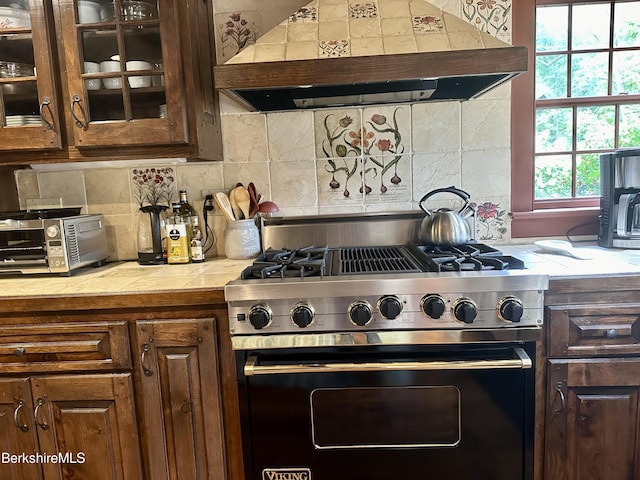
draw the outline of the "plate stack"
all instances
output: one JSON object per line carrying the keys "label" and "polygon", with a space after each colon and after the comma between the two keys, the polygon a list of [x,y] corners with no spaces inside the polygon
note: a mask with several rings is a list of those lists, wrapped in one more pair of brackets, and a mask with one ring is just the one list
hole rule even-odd
{"label": "plate stack", "polygon": [[167,106],[166,104],[162,104],[159,108],[160,118],[167,118]]}
{"label": "plate stack", "polygon": [[25,126],[38,126],[42,124],[41,117],[38,115],[12,115],[6,117],[6,127]]}

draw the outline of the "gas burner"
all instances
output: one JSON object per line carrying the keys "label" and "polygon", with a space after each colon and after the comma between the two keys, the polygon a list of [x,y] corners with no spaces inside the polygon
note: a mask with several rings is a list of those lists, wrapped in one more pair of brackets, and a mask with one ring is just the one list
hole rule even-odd
{"label": "gas burner", "polygon": [[298,277],[325,276],[326,259],[328,251],[328,247],[319,247],[311,246],[306,248],[276,250],[269,248],[256,259],[253,264],[245,269],[241,275],[241,279],[260,279],[275,278]]}
{"label": "gas burner", "polygon": [[425,263],[427,271],[435,272],[502,270],[525,269],[524,262],[514,257],[504,255],[498,250],[483,244],[474,244],[476,243],[453,246],[425,246],[421,245],[415,246],[419,253],[418,257]]}

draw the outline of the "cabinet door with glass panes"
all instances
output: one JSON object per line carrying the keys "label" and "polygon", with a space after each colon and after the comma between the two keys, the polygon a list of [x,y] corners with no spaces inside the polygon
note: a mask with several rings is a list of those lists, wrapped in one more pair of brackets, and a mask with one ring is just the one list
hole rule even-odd
{"label": "cabinet door with glass panes", "polygon": [[0,150],[37,150],[60,149],[62,145],[61,126],[55,87],[56,76],[52,60],[53,56],[52,43],[53,34],[49,18],[51,18],[50,4],[43,0],[0,0]]}
{"label": "cabinet door with glass panes", "polygon": [[176,4],[173,0],[60,0],[59,4],[63,54],[66,68],[67,87],[74,145],[79,148],[92,146],[173,144],[186,143],[187,136],[183,112],[184,103],[181,75]]}

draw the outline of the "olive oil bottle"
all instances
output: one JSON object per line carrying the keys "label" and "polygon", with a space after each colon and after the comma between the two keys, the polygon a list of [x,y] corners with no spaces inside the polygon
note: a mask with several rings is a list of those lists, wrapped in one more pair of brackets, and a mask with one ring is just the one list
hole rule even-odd
{"label": "olive oil bottle", "polygon": [[167,231],[167,263],[172,264],[185,264],[190,262],[190,238],[189,240],[190,226],[187,217],[183,216],[180,211],[181,206],[179,202],[172,203],[173,214],[168,218],[166,227]]}

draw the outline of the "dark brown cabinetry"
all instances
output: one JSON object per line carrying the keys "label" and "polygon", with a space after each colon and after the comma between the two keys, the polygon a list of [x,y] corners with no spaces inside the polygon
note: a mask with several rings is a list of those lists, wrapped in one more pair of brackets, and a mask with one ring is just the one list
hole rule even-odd
{"label": "dark brown cabinetry", "polygon": [[0,451],[15,454],[84,452],[84,463],[59,465],[39,463],[1,464],[0,475],[1,480],[44,480],[53,479],[96,480],[242,480],[242,466],[235,373],[222,291],[183,291],[176,297],[163,293],[36,298],[0,298]]}
{"label": "dark brown cabinetry", "polygon": [[214,60],[211,2],[203,0],[158,0],[139,3],[122,0],[97,0],[90,2],[74,0],[29,0],[21,3],[29,13],[30,23],[0,30],[0,60],[23,67],[15,73],[0,74],[0,149],[11,152],[3,155],[3,162],[9,163],[126,158],[185,157],[212,160],[222,160],[217,100],[213,87],[212,70]]}
{"label": "dark brown cabinetry", "polygon": [[626,277],[626,283],[618,278],[603,278],[598,282],[588,279],[565,282],[551,283],[547,302],[552,303],[546,310],[546,337],[545,394],[538,397],[545,404],[544,455],[541,467],[545,480],[640,480],[640,303],[636,300],[640,286],[636,277]]}
{"label": "dark brown cabinetry", "polygon": [[133,379],[131,372],[93,373],[88,372],[127,368],[131,367],[126,324],[122,322],[90,323],[28,325],[4,328],[0,346],[0,447],[5,455],[41,455],[39,460],[3,462],[3,478],[31,480],[72,478],[98,480],[137,480],[141,478],[142,468],[134,403]]}
{"label": "dark brown cabinetry", "polygon": [[168,479],[192,480],[221,480],[225,478],[225,457],[223,439],[222,401],[218,371],[215,319],[160,320],[140,321],[136,323],[137,350],[140,356],[141,382],[142,386],[141,397],[144,407],[142,418],[145,432],[149,439],[147,446],[149,477],[155,480]]}

